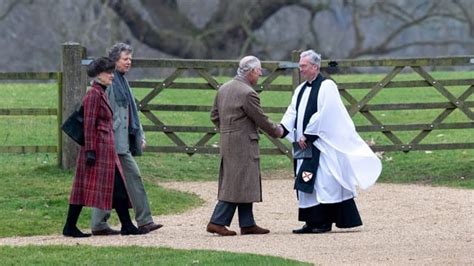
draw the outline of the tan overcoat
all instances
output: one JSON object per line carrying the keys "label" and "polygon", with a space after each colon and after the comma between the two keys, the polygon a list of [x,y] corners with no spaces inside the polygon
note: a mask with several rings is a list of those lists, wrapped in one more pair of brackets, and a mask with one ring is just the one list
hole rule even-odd
{"label": "tan overcoat", "polygon": [[258,202],[262,201],[259,146],[258,147],[259,136],[257,130],[258,127],[273,137],[275,137],[277,125],[271,122],[268,117],[264,114],[260,104],[259,96],[246,79],[237,76],[232,80],[226,83],[220,87],[217,93],[211,113],[211,121],[220,129],[220,166],[218,190],[218,200],[236,203],[243,203]]}

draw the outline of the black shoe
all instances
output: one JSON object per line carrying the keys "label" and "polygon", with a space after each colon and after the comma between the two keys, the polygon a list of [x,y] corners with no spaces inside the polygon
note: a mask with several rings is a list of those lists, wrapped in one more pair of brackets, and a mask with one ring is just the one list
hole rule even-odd
{"label": "black shoe", "polygon": [[92,230],[92,235],[97,236],[103,236],[112,235],[116,235],[120,234],[120,231],[112,229],[113,228],[105,228],[107,229],[99,230]]}
{"label": "black shoe", "polygon": [[332,230],[332,226],[330,225],[319,227],[311,227],[305,224],[302,228],[293,230],[292,232],[296,234],[311,234],[320,233],[324,233],[328,232]]}
{"label": "black shoe", "polygon": [[132,225],[132,226],[122,227],[120,233],[122,235],[139,235],[143,233],[139,230],[139,229]]}
{"label": "black shoe", "polygon": [[92,235],[88,233],[83,233],[76,227],[72,228],[65,226],[63,229],[63,235],[67,237],[82,238],[86,237],[90,237]]}
{"label": "black shoe", "polygon": [[138,227],[139,231],[143,234],[146,234],[153,231],[158,229],[164,226],[161,224],[157,224],[153,222],[150,222],[150,223]]}

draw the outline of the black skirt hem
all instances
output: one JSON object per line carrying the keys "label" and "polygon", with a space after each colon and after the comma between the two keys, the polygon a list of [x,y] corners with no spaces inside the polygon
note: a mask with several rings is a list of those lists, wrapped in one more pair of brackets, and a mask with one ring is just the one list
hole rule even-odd
{"label": "black skirt hem", "polygon": [[338,203],[328,204],[320,204],[312,207],[306,208],[300,208],[298,217],[299,221],[306,222],[307,225],[314,227],[326,227],[335,223],[337,228],[350,228],[360,226],[362,225],[362,221],[357,208],[355,202],[352,197],[351,199],[343,201]]}

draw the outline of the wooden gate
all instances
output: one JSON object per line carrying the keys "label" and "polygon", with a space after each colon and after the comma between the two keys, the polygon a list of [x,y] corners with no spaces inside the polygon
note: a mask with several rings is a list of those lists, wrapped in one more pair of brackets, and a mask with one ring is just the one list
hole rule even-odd
{"label": "wooden gate", "polygon": [[[347,100],[349,114],[353,116],[360,112],[372,125],[356,126],[358,132],[380,132],[392,143],[385,145],[375,145],[371,147],[377,151],[399,151],[453,149],[474,149],[473,137],[467,142],[455,143],[430,143],[426,144],[420,143],[430,134],[436,130],[445,129],[474,129],[474,114],[470,108],[474,107],[474,101],[468,99],[474,92],[474,73],[472,69],[474,58],[470,57],[440,57],[438,58],[398,59],[343,60],[336,62],[323,62],[323,67],[329,67],[330,63],[337,66],[341,70],[346,68],[363,67],[384,67],[389,69],[388,73],[378,81],[370,82],[339,82],[338,86],[342,97]],[[407,89],[405,88],[422,88],[428,90],[436,90],[447,101],[443,102],[423,102],[371,103],[375,96],[383,90]],[[412,124],[407,123],[399,124],[385,124],[375,116],[373,112],[382,111],[411,110],[429,110],[432,109],[440,109],[439,114],[429,122]],[[436,79],[425,69],[432,67],[449,67],[466,65],[471,73],[470,78],[451,79]],[[400,74],[403,70],[407,72],[411,70],[418,75],[419,79],[413,80],[394,81],[395,77]],[[397,136],[396,131],[419,131],[409,142],[404,142]],[[460,111],[467,118],[462,122],[448,122],[447,118],[456,110]],[[349,91],[359,89],[369,89],[361,99],[357,100]],[[446,88],[450,86],[464,86],[463,92],[457,97]]]}
{"label": "wooden gate", "polygon": [[[154,152],[177,153],[186,153],[191,156],[197,153],[206,153],[215,154],[219,153],[218,147],[214,147],[208,143],[218,132],[218,128],[207,126],[187,126],[167,124],[163,122],[159,115],[153,112],[204,112],[209,115],[212,102],[206,105],[153,104],[152,100],[158,97],[165,89],[176,90],[188,89],[197,90],[217,90],[223,84],[218,79],[212,75],[211,70],[217,68],[219,73],[226,69],[234,72],[238,65],[238,61],[209,60],[169,60],[165,59],[155,60],[150,60],[138,59],[133,62],[135,68],[172,68],[172,72],[160,82],[146,81],[130,81],[130,86],[134,88],[152,88],[143,98],[137,100],[139,109],[148,120],[152,122],[152,125],[144,125],[145,132],[163,132],[172,142],[174,146],[148,146],[147,151]],[[284,63],[263,61],[261,66],[269,72],[256,87],[257,92],[268,91],[292,91],[293,84],[273,84],[276,78],[286,73],[287,68]],[[271,137],[265,133],[262,132],[274,146],[274,148],[261,148],[261,154],[284,154],[291,158],[290,150],[279,140]],[[191,144],[177,134],[179,132],[190,132],[203,134],[196,143]],[[203,83],[180,81],[184,72],[193,73],[202,79]],[[285,111],[286,107],[268,107],[263,110],[268,113],[281,113]]]}
{"label": "wooden gate", "polygon": [[[390,142],[386,144],[372,143],[371,147],[375,151],[397,151],[455,149],[474,149],[474,141],[442,143],[421,143],[429,134],[438,130],[457,130],[474,128],[473,112],[470,108],[474,107],[474,101],[468,101],[474,90],[474,78],[437,79],[428,72],[427,68],[436,67],[472,66],[472,57],[438,58],[386,59],[324,61],[321,66],[326,76],[334,78],[338,84],[341,96],[345,99],[349,114],[353,117],[359,113],[370,123],[366,125],[356,124],[357,131],[361,134],[379,132]],[[138,99],[139,107],[147,119],[153,122],[153,126],[144,126],[146,131],[163,132],[173,142],[175,146],[151,146],[147,151],[160,152],[179,152],[191,155],[197,153],[218,153],[218,148],[208,145],[208,141],[219,132],[216,128],[207,126],[177,126],[163,123],[153,111],[202,112],[209,112],[212,105],[180,105],[172,104],[166,105],[152,104],[151,100],[156,97],[165,89],[179,89],[217,90],[221,84],[209,71],[212,68],[236,70],[238,61],[204,60],[162,60],[134,60],[134,67],[143,68],[173,68],[173,72],[161,82],[130,81],[131,87],[153,88],[144,98]],[[297,62],[268,62],[264,61],[261,66],[270,72],[255,88],[258,92],[269,91],[292,92],[300,80]],[[421,88],[428,90],[436,90],[447,101],[443,102],[405,102],[394,99],[397,103],[374,103],[374,98],[384,90],[414,89]],[[440,109],[439,114],[429,122],[421,123],[397,123],[384,122],[374,114],[381,111],[390,112],[405,110],[435,110]],[[343,72],[357,68],[375,68],[388,68],[388,73],[378,80],[359,82],[337,81],[345,75],[338,75],[338,71]],[[274,148],[261,148],[262,154],[283,154],[291,158],[291,149],[280,141],[267,136]],[[204,79],[204,83],[181,82],[177,80],[185,70],[192,71]],[[191,145],[177,135],[176,132],[198,132],[203,134],[197,143]],[[276,78],[288,73],[287,69],[292,71],[292,80],[284,84],[273,84]],[[447,118],[458,109],[466,117],[465,121],[448,122]],[[402,71],[416,73],[419,79],[407,80],[395,80]],[[272,107],[264,106],[265,112],[283,114],[287,106]],[[463,93],[456,97],[446,88],[450,86],[465,86]],[[418,131],[409,141],[403,141],[398,135],[408,131]],[[362,96],[357,97],[353,95],[357,90],[367,92]],[[299,53],[293,53],[292,58],[297,61]]]}

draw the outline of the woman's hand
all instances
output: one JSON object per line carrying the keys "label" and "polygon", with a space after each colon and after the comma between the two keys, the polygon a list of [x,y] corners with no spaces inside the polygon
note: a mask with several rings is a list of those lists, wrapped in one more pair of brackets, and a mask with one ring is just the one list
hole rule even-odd
{"label": "woman's hand", "polygon": [[86,165],[89,166],[93,166],[95,165],[96,157],[96,152],[92,150],[88,150],[90,151],[86,151]]}

